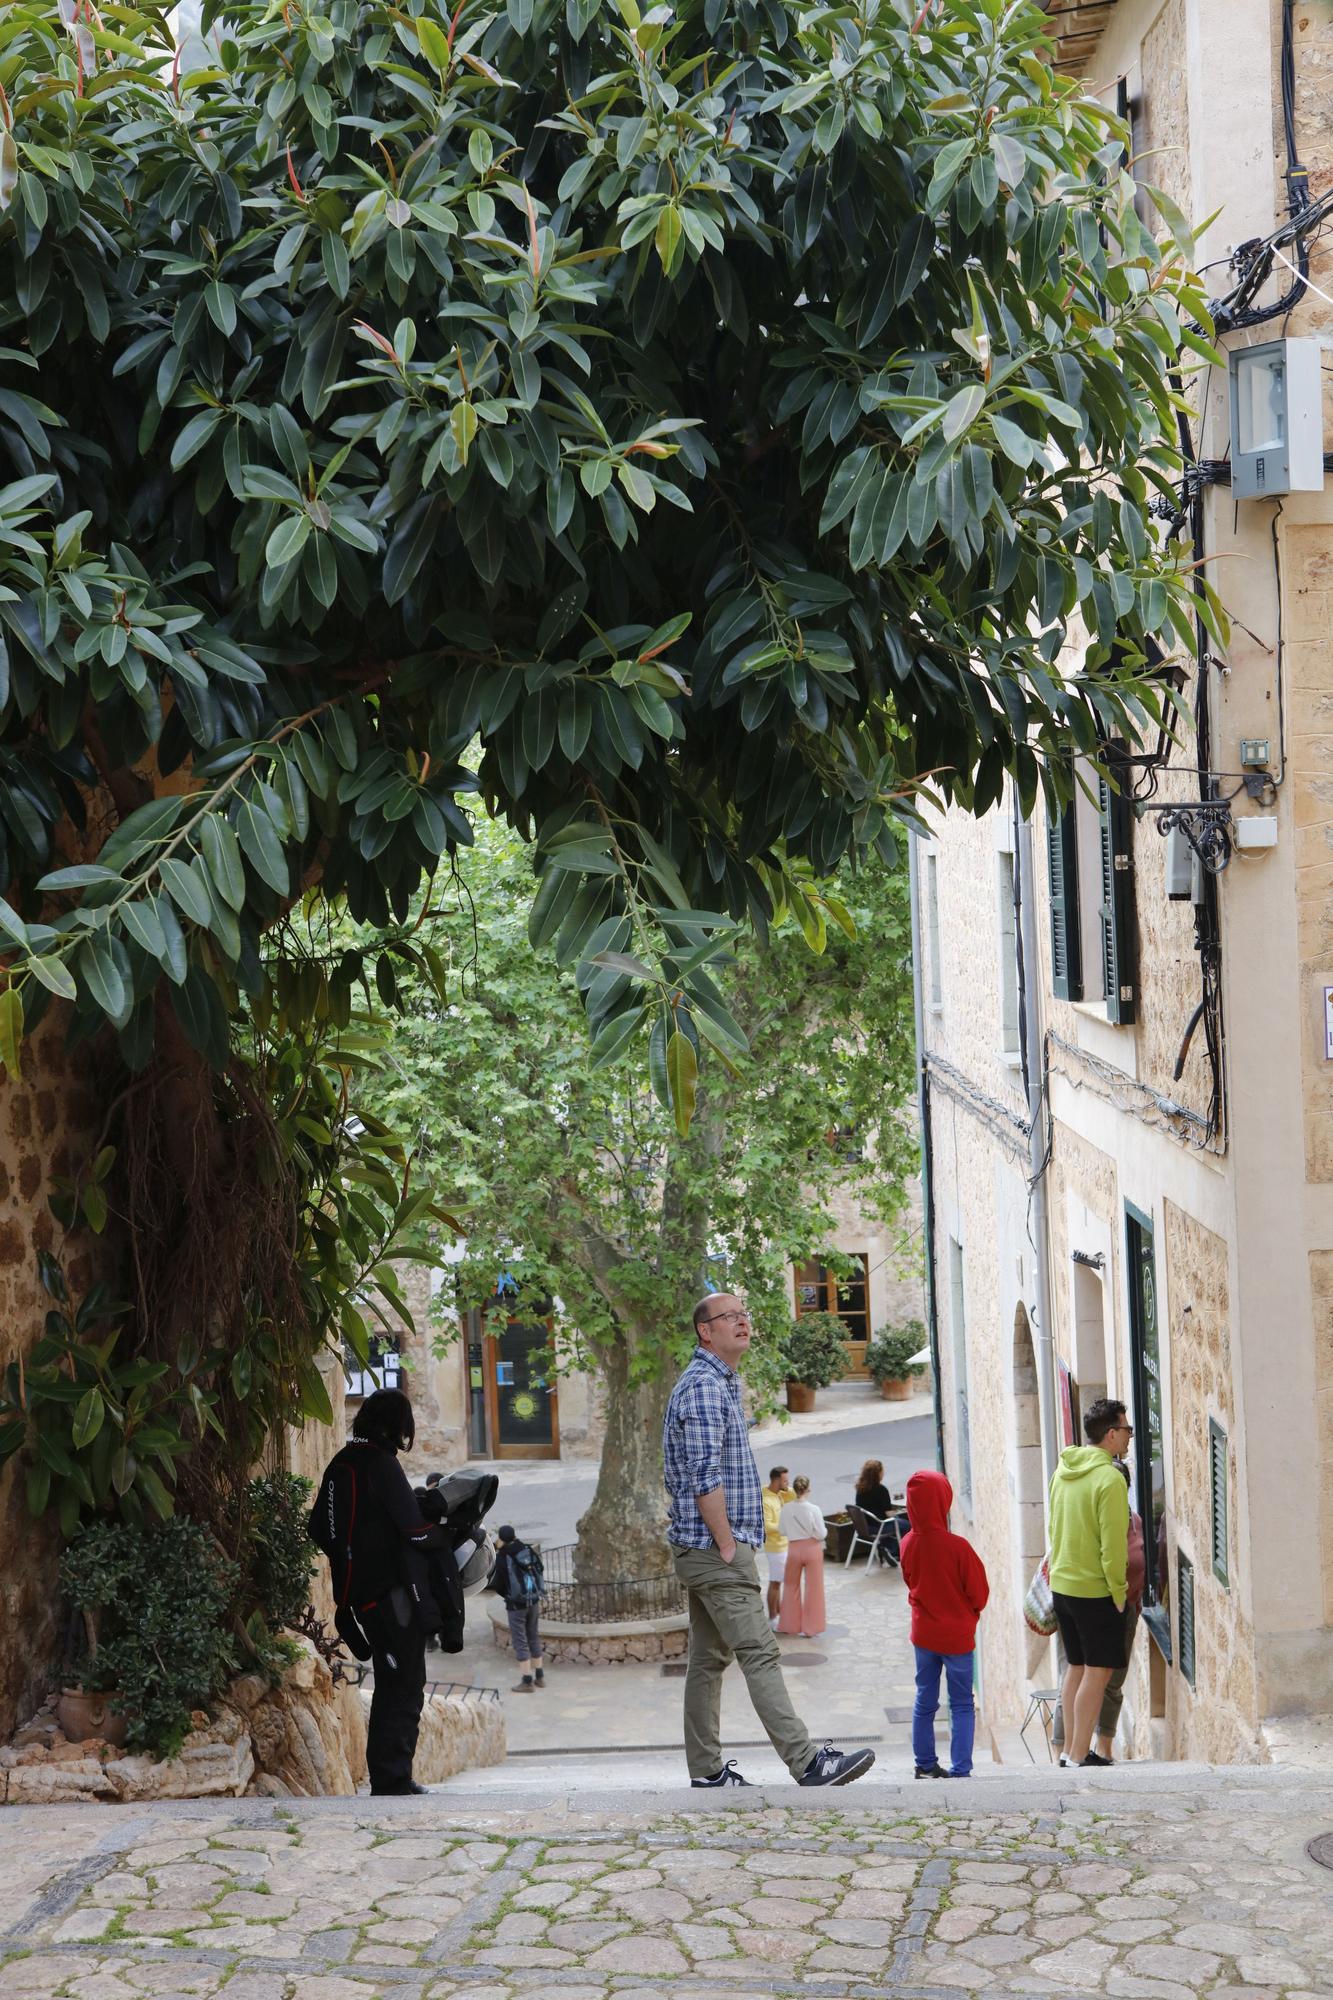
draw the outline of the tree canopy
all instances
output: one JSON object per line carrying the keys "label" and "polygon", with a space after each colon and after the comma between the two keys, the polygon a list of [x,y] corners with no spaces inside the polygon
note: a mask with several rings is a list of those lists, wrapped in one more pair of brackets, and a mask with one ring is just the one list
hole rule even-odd
{"label": "tree canopy", "polygon": [[[537,843],[542,878],[532,938],[583,954],[585,1006],[605,1051],[648,1023],[669,1046],[677,1111],[687,1117],[701,1045],[735,1046],[705,973],[735,918],[763,922],[790,902],[813,935],[825,921],[816,883],[847,856],[887,847],[918,782],[982,811],[1012,771],[1025,804],[1072,743],[1087,751],[1163,699],[1147,662],[1191,641],[1197,586],[1149,524],[1149,502],[1178,472],[1169,374],[1203,309],[1178,216],[1164,248],[1138,219],[1116,119],[1048,68],[1043,14],[1028,0],[866,0],[859,7],[766,0],[504,0],[204,5],[201,41],[174,48],[167,6],[59,9],[15,0],[0,21],[0,445],[13,475],[0,492],[0,917],[9,978],[0,996],[0,1055],[8,1065],[51,994],[71,1000],[76,1035],[113,1022],[127,1063],[146,1064],[167,1020],[218,1066],[237,1010],[272,997],[258,938],[312,884],[374,923],[406,913],[424,875],[471,838],[467,792]],[[349,983],[317,966],[299,990],[311,1006],[347,1007]],[[1056,658],[1075,617],[1091,635],[1081,671],[1063,675]]]}
{"label": "tree canopy", "polygon": [[671,1113],[669,1084],[614,1063],[590,1067],[582,1033],[576,947],[534,956],[525,930],[531,866],[520,839],[494,826],[482,829],[462,872],[468,894],[436,922],[433,936],[447,975],[442,995],[408,974],[383,1060],[383,1110],[435,1172],[466,1237],[465,1254],[439,1295],[448,1340],[457,1337],[460,1311],[490,1301],[500,1271],[519,1283],[519,1312],[552,1300],[560,1366],[593,1370],[606,1387],[608,1436],[598,1496],[579,1540],[596,1576],[650,1576],[664,1559],[659,1407],[691,1342],[690,1308],[709,1282],[746,1293],[757,1335],[745,1371],[761,1402],[784,1380],[791,1262],[826,1253],[837,1237],[836,1198],[849,1198],[868,1219],[898,1220],[918,1159],[910,1108],[914,1078],[909,917],[905,872],[875,860],[839,881],[833,903],[845,922],[814,957],[791,919],[764,944],[750,936],[718,972],[718,990],[750,1046],[736,1074],[710,1063],[689,1135],[682,1136]]}

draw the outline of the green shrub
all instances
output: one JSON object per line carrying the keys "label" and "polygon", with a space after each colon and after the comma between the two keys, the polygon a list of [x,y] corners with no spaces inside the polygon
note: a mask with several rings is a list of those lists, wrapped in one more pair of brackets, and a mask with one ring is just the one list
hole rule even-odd
{"label": "green shrub", "polygon": [[787,1379],[800,1385],[816,1389],[827,1386],[845,1375],[848,1366],[845,1345],[848,1336],[846,1327],[836,1314],[816,1312],[804,1315],[793,1322],[783,1344],[783,1353]]}
{"label": "green shrub", "polygon": [[61,1557],[61,1584],[71,1606],[83,1614],[88,1644],[74,1666],[86,1690],[115,1694],[114,1708],[127,1718],[129,1749],[174,1756],[191,1727],[191,1711],[206,1705],[238,1669],[230,1628],[230,1609],[238,1584],[238,1572],[200,1525],[178,1515],[158,1525],[97,1521],[80,1530]]}
{"label": "green shrub", "polygon": [[912,1319],[895,1328],[885,1328],[878,1333],[867,1348],[865,1365],[876,1384],[891,1380],[909,1379],[924,1372],[925,1364],[910,1365],[913,1357],[929,1343],[924,1323]]}
{"label": "green shrub", "polygon": [[310,1580],[319,1556],[307,1533],[306,1524],[311,1502],[312,1481],[290,1472],[276,1472],[253,1480],[247,1489],[252,1547],[250,1562],[254,1605],[272,1631],[297,1626],[310,1601]]}

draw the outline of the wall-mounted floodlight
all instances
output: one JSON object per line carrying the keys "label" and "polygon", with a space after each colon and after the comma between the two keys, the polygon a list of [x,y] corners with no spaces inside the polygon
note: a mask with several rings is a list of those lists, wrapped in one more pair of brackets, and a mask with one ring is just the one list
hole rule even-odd
{"label": "wall-mounted floodlight", "polygon": [[1231,483],[1235,497],[1275,497],[1295,491],[1320,491],[1324,484],[1320,344],[1312,339],[1279,339],[1233,350],[1229,356]]}

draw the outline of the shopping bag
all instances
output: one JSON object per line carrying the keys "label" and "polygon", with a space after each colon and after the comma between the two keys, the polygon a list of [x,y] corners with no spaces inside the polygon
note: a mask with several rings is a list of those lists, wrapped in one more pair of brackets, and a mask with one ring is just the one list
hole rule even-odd
{"label": "shopping bag", "polygon": [[1049,1578],[1049,1556],[1045,1556],[1035,1572],[1023,1602],[1023,1612],[1026,1625],[1033,1632],[1043,1637],[1050,1637],[1056,1632],[1057,1624]]}

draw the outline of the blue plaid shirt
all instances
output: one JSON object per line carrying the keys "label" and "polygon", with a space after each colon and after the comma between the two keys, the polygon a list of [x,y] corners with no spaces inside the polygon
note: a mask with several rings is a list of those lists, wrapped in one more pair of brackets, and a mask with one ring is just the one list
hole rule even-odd
{"label": "blue plaid shirt", "polygon": [[670,1498],[668,1540],[675,1547],[707,1550],[716,1545],[696,1503],[696,1496],[723,1488],[731,1530],[737,1542],[760,1548],[764,1538],[761,1483],[749,1441],[738,1376],[708,1350],[699,1346],[668,1400],[663,1436],[665,1482]]}

